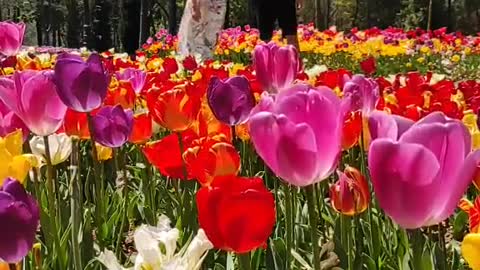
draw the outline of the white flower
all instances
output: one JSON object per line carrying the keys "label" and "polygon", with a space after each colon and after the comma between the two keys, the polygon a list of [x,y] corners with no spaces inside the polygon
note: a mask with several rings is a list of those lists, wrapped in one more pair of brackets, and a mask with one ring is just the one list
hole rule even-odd
{"label": "white flower", "polygon": [[310,79],[315,78],[320,74],[328,70],[328,68],[324,65],[314,65],[313,67],[307,70],[305,70],[305,72],[308,76]]}
{"label": "white flower", "polygon": [[[72,142],[70,137],[64,133],[59,134],[53,134],[48,137],[50,156],[53,166],[61,163],[68,159],[71,153],[72,149]],[[45,149],[44,138],[40,136],[34,136],[30,141],[30,147],[33,154],[39,156],[46,157]]]}
{"label": "white flower", "polygon": [[136,229],[134,235],[135,246],[138,252],[133,268],[124,268],[120,265],[111,251],[107,251],[99,255],[98,260],[104,264],[110,270],[142,270],[146,269],[153,270],[198,270],[200,267],[209,249],[213,248],[212,244],[208,239],[202,229],[198,231],[197,235],[188,246],[186,246],[176,254],[177,242],[180,232],[175,228],[171,229],[170,220],[165,216],[161,216],[156,227],[155,226],[143,225]]}

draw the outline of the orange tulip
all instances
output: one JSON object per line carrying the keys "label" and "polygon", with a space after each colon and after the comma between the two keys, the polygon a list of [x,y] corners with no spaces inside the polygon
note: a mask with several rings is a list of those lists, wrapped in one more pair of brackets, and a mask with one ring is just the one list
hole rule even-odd
{"label": "orange tulip", "polygon": [[368,207],[370,196],[368,184],[364,176],[355,168],[347,166],[343,173],[339,171],[339,180],[330,187],[330,195],[332,206],[336,211],[344,215],[351,216],[364,212]]}
{"label": "orange tulip", "polygon": [[343,126],[342,144],[342,148],[345,150],[349,149],[358,143],[359,137],[361,133],[362,129],[362,119],[361,112],[357,111],[359,112],[353,112],[346,116],[346,119]]}
{"label": "orange tulip", "polygon": [[158,91],[150,91],[147,96],[147,104],[150,112],[151,112],[153,120],[162,126],[174,132],[179,132],[184,131],[191,127],[195,120],[196,120],[199,113],[201,103],[199,98],[187,95],[184,89],[180,88],[176,88],[162,93]]}
{"label": "orange tulip", "polygon": [[66,114],[62,128],[58,132],[65,132],[67,135],[79,137],[81,139],[89,139],[90,137],[87,118],[87,114],[78,112],[68,109]]}
{"label": "orange tulip", "polygon": [[111,106],[120,105],[125,109],[133,109],[135,104],[136,96],[135,92],[130,83],[126,81],[120,81],[117,87],[108,90],[105,100],[105,105],[113,105]]}
{"label": "orange tulip", "polygon": [[143,144],[145,143],[151,138],[152,134],[152,120],[149,114],[150,113],[143,113],[134,116],[133,126],[132,131],[129,138],[129,142],[136,144]]}
{"label": "orange tulip", "polygon": [[202,138],[194,141],[192,147],[188,148],[183,155],[189,171],[203,186],[209,186],[213,179],[218,176],[237,175],[240,169],[240,163],[241,157],[233,145],[225,141],[225,137],[220,136],[216,136],[216,138]]}
{"label": "orange tulip", "polygon": [[480,190],[480,166],[478,167],[477,168],[476,172],[474,176],[473,183],[478,190]]}
{"label": "orange tulip", "polygon": [[459,204],[459,208],[465,212],[469,215],[469,228],[471,233],[480,233],[480,197],[477,197],[474,203],[473,203],[466,199],[462,199]]}

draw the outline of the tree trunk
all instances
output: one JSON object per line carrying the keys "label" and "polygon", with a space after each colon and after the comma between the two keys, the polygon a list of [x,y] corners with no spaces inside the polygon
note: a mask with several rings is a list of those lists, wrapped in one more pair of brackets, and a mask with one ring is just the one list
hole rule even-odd
{"label": "tree trunk", "polygon": [[92,33],[92,27],[91,12],[89,2],[89,0],[83,0],[84,6],[84,15],[83,34],[83,46],[87,47],[88,48],[92,48],[92,37],[91,39]]}
{"label": "tree trunk", "polygon": [[177,7],[176,0],[169,0],[169,33],[173,35],[177,34]]}
{"label": "tree trunk", "polygon": [[223,28],[226,29],[230,27],[230,0],[226,0],[226,10],[224,24]]}
{"label": "tree trunk", "polygon": [[257,27],[257,20],[256,15],[255,0],[248,0],[248,9],[249,23],[251,27]]}
{"label": "tree trunk", "polygon": [[315,10],[314,14],[316,27],[320,29],[321,29],[321,22],[322,22],[321,18],[322,14],[321,9],[321,1],[323,0],[314,0],[314,6]]}
{"label": "tree trunk", "polygon": [[67,12],[68,10],[67,17],[67,46],[71,48],[76,48],[80,47],[80,22],[78,8],[77,4],[78,4],[76,0],[67,0]]}
{"label": "tree trunk", "polygon": [[147,0],[140,0],[140,25],[139,42],[139,46],[140,48],[147,39],[149,34],[148,27],[148,17],[149,19],[148,13],[149,1]]}
{"label": "tree trunk", "polygon": [[428,11],[427,26],[427,30],[431,30],[432,18],[432,12],[433,0],[429,0],[428,7]]}
{"label": "tree trunk", "polygon": [[453,31],[454,25],[452,13],[452,0],[448,0],[447,5],[448,21],[448,29],[449,31]]}
{"label": "tree trunk", "polygon": [[126,23],[122,41],[125,51],[131,55],[133,55],[138,47],[139,42],[138,38],[140,34],[140,5],[139,1],[135,0],[127,0],[125,3],[124,9],[126,13],[125,19]]}
{"label": "tree trunk", "polygon": [[37,9],[36,20],[37,38],[37,42],[38,46],[42,46],[43,44],[43,3],[42,5],[43,1],[41,0],[37,0]]}

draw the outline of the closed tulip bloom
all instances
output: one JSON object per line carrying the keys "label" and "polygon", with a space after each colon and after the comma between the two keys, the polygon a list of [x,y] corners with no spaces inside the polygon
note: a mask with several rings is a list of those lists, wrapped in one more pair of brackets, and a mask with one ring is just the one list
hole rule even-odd
{"label": "closed tulip bloom", "polygon": [[472,233],[465,236],[465,237],[462,243],[461,248],[462,254],[465,259],[470,267],[474,270],[480,270],[480,234],[476,233]]}
{"label": "closed tulip bloom", "polygon": [[66,112],[67,108],[57,94],[57,89],[53,81],[51,72],[24,71],[15,73],[12,78],[0,78],[0,98],[10,110],[14,112],[35,135],[42,136],[47,136],[57,131],[62,125]]}
{"label": "closed tulip bloom", "polygon": [[244,76],[237,76],[223,81],[214,76],[211,80],[207,92],[207,99],[211,110],[217,119],[224,123],[232,126],[244,123],[248,118],[251,111],[255,105],[255,99],[251,90],[249,82]]}
{"label": "closed tulip bloom", "polygon": [[77,112],[70,109],[68,109],[65,118],[62,128],[62,132],[63,132],[70,136],[74,136],[80,139],[86,140],[90,138],[90,134],[88,126],[88,119],[86,113]]}
{"label": "closed tulip bloom", "polygon": [[364,176],[355,168],[347,166],[343,172],[339,172],[339,180],[330,187],[330,197],[333,208],[338,212],[348,216],[352,216],[364,212],[367,208],[370,200],[370,196],[368,184]]}
{"label": "closed tulip bloom", "polygon": [[307,85],[299,84],[279,94],[275,97],[264,95],[250,117],[249,124],[249,130],[251,138],[257,152],[274,173],[285,181],[296,186],[307,186],[325,179],[335,170],[342,147],[341,142],[345,111],[345,106],[330,88],[324,87],[314,89]]}
{"label": "closed tulip bloom", "polygon": [[197,197],[198,217],[200,226],[205,232],[208,238],[216,248],[237,253],[246,253],[265,245],[268,238],[272,233],[275,223],[275,204],[273,194],[266,189],[261,178],[244,178],[233,176],[224,176],[215,178],[210,187],[203,187],[197,193]]}
{"label": "closed tulip bloom", "polygon": [[0,186],[0,221],[0,240],[0,260],[12,263],[16,263],[22,260],[28,253],[32,247],[39,222],[39,209],[36,201],[26,192],[21,184],[13,179],[7,178],[4,182],[3,186]]}
{"label": "closed tulip bloom", "polygon": [[93,135],[95,140],[100,144],[107,147],[115,148],[120,147],[127,142],[131,132],[133,123],[133,112],[130,110],[125,110],[119,105],[114,107],[110,106],[106,106],[102,108],[92,117],[93,125]]}
{"label": "closed tulip bloom", "polygon": [[[50,158],[53,165],[56,165],[62,163],[68,159],[71,153],[72,149],[72,141],[70,137],[64,133],[59,134],[53,134],[48,136],[50,154]],[[32,153],[39,156],[45,157],[46,155],[45,147],[44,138],[39,136],[34,136],[29,142]]]}
{"label": "closed tulip bloom", "polygon": [[265,45],[257,45],[253,53],[253,60],[257,79],[260,83],[264,91],[267,91],[273,93],[288,87],[294,82],[300,69],[301,65],[298,53],[294,46],[289,45],[284,47],[280,47],[273,42]]}
{"label": "closed tulip bloom", "polygon": [[391,115],[383,111],[373,111],[368,117],[368,135],[372,141],[378,138],[389,138],[393,140],[396,140],[406,131],[414,124],[414,121],[404,117],[395,115]]}
{"label": "closed tulip bloom", "polygon": [[[374,140],[370,145],[368,160],[374,190],[380,205],[387,215],[403,228],[412,229],[437,224],[448,218],[454,211],[458,203],[474,177],[480,160],[480,151],[471,152],[471,139],[468,131],[461,121],[449,118],[440,112],[435,112],[415,123],[395,140],[393,136]],[[396,121],[388,121],[394,125]]]}
{"label": "closed tulip bloom", "polygon": [[116,73],[117,79],[130,82],[131,85],[136,94],[140,94],[142,91],[146,81],[147,74],[143,71],[138,69],[132,68],[128,68]]}
{"label": "closed tulip bloom", "polygon": [[343,91],[344,95],[350,95],[352,103],[352,111],[362,110],[363,116],[367,116],[374,110],[379,99],[379,86],[373,79],[367,78],[362,75],[354,75],[353,77],[348,79],[344,82]]}
{"label": "closed tulip bloom", "polygon": [[13,56],[17,54],[22,45],[24,37],[25,29],[25,24],[23,23],[4,22],[0,22],[0,55],[9,56]]}
{"label": "closed tulip bloom", "polygon": [[107,89],[109,85],[110,78],[104,68],[99,54],[93,54],[85,61],[79,56],[65,53],[58,56],[55,68],[55,81],[57,85],[58,94],[63,102],[70,108],[79,112],[89,112],[97,108],[101,105],[107,94]]}

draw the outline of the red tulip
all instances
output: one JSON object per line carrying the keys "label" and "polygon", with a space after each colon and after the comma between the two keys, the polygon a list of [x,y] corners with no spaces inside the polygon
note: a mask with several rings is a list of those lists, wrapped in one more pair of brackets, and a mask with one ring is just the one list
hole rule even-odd
{"label": "red tulip", "polygon": [[364,212],[367,208],[370,200],[370,196],[368,184],[364,176],[355,168],[347,166],[343,173],[339,172],[340,180],[330,187],[330,195],[332,206],[335,210],[344,215],[351,216]]}
{"label": "red tulip", "polygon": [[258,248],[266,246],[266,242],[273,230],[275,223],[275,204],[273,194],[266,189],[261,178],[245,178],[234,176],[222,176],[214,179],[210,187],[203,187],[198,191],[197,196],[198,217],[200,226],[205,232],[208,238],[216,248],[237,253],[246,253]]}
{"label": "red tulip", "polygon": [[66,114],[62,128],[59,132],[64,132],[70,136],[75,136],[81,139],[89,139],[90,135],[88,126],[87,115],[86,113],[77,112],[72,110],[73,109],[68,109]]}
{"label": "red tulip", "polygon": [[147,113],[141,113],[143,114],[138,114],[134,116],[133,124],[133,128],[131,133],[129,137],[129,142],[136,144],[143,144],[149,140],[151,138],[152,134],[152,120],[149,114]]}
{"label": "red tulip", "polygon": [[371,75],[375,73],[376,71],[376,67],[375,58],[373,57],[369,57],[360,63],[360,66],[363,72],[367,75]]}
{"label": "red tulip", "polygon": [[362,118],[361,113],[362,112],[358,111],[346,115],[346,119],[344,125],[343,124],[342,141],[342,149],[347,150],[356,145],[359,139],[362,129]]}

